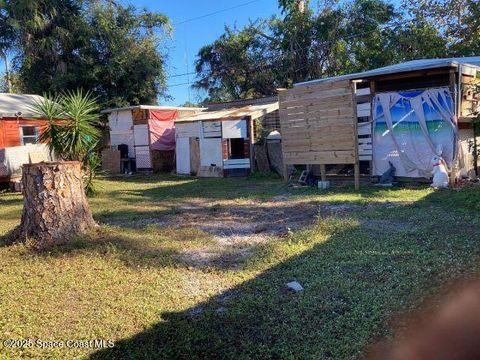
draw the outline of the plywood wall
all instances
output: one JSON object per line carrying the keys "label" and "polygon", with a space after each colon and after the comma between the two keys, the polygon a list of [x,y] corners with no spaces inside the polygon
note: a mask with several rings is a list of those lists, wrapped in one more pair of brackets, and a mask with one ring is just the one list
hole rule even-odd
{"label": "plywood wall", "polygon": [[285,165],[318,164],[356,164],[358,160],[357,150],[356,111],[353,94],[353,86],[349,80],[343,81],[329,82],[297,87],[279,92],[280,110],[280,120],[283,152]]}

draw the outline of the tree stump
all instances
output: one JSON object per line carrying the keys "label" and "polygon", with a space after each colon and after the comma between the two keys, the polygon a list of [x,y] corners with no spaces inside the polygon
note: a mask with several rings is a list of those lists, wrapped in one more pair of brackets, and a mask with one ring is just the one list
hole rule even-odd
{"label": "tree stump", "polygon": [[24,204],[21,223],[13,232],[10,237],[10,241],[24,241],[30,246],[37,249],[43,249],[50,245],[66,242],[75,235],[85,233],[96,226],[91,213],[84,190],[82,175],[81,163],[77,161],[66,161],[64,162],[54,162],[23,165],[22,180]]}

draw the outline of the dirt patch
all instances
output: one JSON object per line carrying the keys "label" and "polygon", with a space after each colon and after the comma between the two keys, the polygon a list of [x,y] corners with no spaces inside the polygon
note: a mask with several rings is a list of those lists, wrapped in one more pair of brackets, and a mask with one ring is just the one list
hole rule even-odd
{"label": "dirt patch", "polygon": [[[250,255],[254,247],[269,240],[273,237],[283,237],[294,231],[313,225],[319,217],[345,216],[355,211],[367,211],[379,206],[388,207],[397,205],[392,203],[384,204],[367,205],[346,203],[321,203],[317,201],[309,201],[294,198],[288,194],[282,194],[265,201],[255,200],[244,200],[240,202],[229,200],[218,200],[212,203],[205,199],[195,199],[176,205],[170,204],[171,210],[155,218],[148,218],[113,222],[109,224],[128,227],[143,227],[149,225],[154,225],[176,229],[187,228],[195,228],[213,235],[214,244],[205,248],[193,249],[185,249],[179,256],[179,260],[189,266],[203,267],[213,265],[224,268],[229,267],[236,268],[242,261]],[[402,227],[402,224],[382,223],[370,223],[366,222],[365,225],[394,231]]]}

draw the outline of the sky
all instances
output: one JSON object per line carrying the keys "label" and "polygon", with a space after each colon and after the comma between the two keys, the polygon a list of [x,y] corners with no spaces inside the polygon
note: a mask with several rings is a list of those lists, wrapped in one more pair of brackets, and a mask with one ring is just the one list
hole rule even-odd
{"label": "sky", "polygon": [[186,101],[197,102],[205,97],[205,94],[191,89],[189,83],[193,82],[195,78],[194,74],[178,76],[177,75],[193,72],[196,55],[201,47],[211,43],[223,33],[225,25],[242,27],[252,20],[259,18],[266,18],[279,13],[277,0],[171,0],[167,1],[151,0],[124,0],[122,4],[131,4],[139,8],[147,8],[148,10],[160,12],[168,16],[175,29],[171,37],[166,43],[168,56],[166,70],[169,95],[173,98],[168,101],[160,100],[162,105],[183,105]]}

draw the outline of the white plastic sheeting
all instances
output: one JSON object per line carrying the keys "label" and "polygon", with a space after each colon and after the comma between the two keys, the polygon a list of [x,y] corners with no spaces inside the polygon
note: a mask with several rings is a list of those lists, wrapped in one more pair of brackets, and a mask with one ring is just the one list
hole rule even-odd
{"label": "white plastic sheeting", "polygon": [[422,91],[393,92],[377,94],[374,99],[373,109],[374,119],[373,153],[374,175],[380,175],[389,168],[389,161],[397,168],[396,175],[406,177],[431,177],[431,160],[441,148],[442,156],[450,167],[455,153],[455,142],[457,129],[454,111],[454,103],[448,88],[436,88]]}
{"label": "white plastic sheeting", "polygon": [[8,147],[9,148],[0,149],[0,176],[4,176],[21,175],[21,166],[30,162],[51,161],[56,159],[50,155],[48,148],[45,144],[29,144],[24,146]]}
{"label": "white plastic sheeting", "polygon": [[110,113],[108,116],[110,131],[110,140],[111,146],[116,147],[119,145],[124,144],[128,145],[128,153],[129,157],[135,157],[134,142],[133,125],[133,121],[132,114],[130,110],[126,110],[124,111],[118,111]]}

